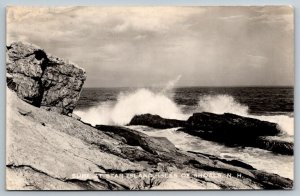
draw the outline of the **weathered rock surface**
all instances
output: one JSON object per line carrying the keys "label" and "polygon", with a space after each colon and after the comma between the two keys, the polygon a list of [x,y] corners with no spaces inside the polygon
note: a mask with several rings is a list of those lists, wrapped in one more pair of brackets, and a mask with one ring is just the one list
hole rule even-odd
{"label": "weathered rock surface", "polygon": [[188,134],[200,137],[204,139],[214,141],[228,145],[233,146],[237,145],[255,147],[268,150],[277,153],[289,155],[293,154],[293,142],[287,142],[274,139],[264,136],[274,136],[280,134],[281,132],[276,123],[269,122],[227,113],[223,114],[216,114],[204,112],[202,113],[195,113],[186,121],[182,121],[171,119],[165,119],[156,115],[146,114],[134,116],[129,124],[130,125],[142,125],[162,129],[166,128],[183,127],[177,130],[188,133]]}
{"label": "weathered rock surface", "polygon": [[42,49],[36,46],[19,42],[15,42],[8,46],[7,47],[7,54],[6,69],[8,74],[7,81],[8,87],[16,92],[19,97],[25,101],[35,106],[45,108],[49,110],[64,114],[68,114],[72,112],[75,107],[80,95],[81,90],[86,77],[85,71],[81,68],[77,67],[76,65],[62,59],[49,55]]}
{"label": "weathered rock surface", "polygon": [[150,137],[147,135],[137,131],[123,127],[117,126],[96,125],[96,129],[103,131],[113,137],[115,137],[115,135],[120,136],[123,140],[124,142],[132,146],[139,146],[146,151],[151,153],[157,155],[164,153],[172,153],[176,152],[176,149],[174,145],[170,141],[163,137]]}
{"label": "weathered rock surface", "polygon": [[151,137],[139,132],[125,127],[111,126],[97,126],[97,129],[71,117],[40,109],[20,100],[11,90],[7,90],[7,118],[6,175],[7,189],[12,190],[108,190],[147,189],[271,189],[290,189],[294,185],[292,180],[258,170],[242,162],[223,159],[204,154],[180,151],[165,138]]}

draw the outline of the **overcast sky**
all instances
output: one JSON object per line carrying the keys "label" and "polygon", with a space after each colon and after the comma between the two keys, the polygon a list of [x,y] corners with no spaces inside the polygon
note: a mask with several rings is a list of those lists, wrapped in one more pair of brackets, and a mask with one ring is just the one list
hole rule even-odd
{"label": "overcast sky", "polygon": [[7,43],[14,41],[26,41],[37,45],[54,55],[67,59],[77,64],[85,69],[87,73],[86,87],[145,86],[162,85],[168,81],[181,76],[178,86],[228,86],[293,85],[294,81],[293,48],[293,33],[294,29],[293,16],[293,11],[291,7],[86,7],[34,8],[10,7],[7,11]]}

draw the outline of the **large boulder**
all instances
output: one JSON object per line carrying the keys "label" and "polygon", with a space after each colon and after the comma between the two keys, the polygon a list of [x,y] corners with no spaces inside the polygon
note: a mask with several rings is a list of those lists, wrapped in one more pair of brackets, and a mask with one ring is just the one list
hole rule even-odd
{"label": "large boulder", "polygon": [[74,64],[60,58],[48,54],[42,49],[37,46],[30,44],[25,44],[21,42],[15,42],[8,46],[7,47],[7,55],[6,68],[8,75],[7,80],[7,84],[10,89],[14,90],[21,99],[35,106],[44,108],[48,110],[55,111],[59,113],[66,114],[72,113],[73,109],[74,109],[79,98],[82,87],[86,79],[86,75],[84,70]]}
{"label": "large boulder", "polygon": [[196,113],[191,116],[187,121],[187,127],[191,129],[205,131],[209,136],[220,138],[221,140],[235,141],[246,142],[254,138],[261,136],[273,136],[278,134],[281,132],[277,124],[252,118],[245,117],[233,114],[228,113],[222,114],[217,114],[205,112],[200,113]]}

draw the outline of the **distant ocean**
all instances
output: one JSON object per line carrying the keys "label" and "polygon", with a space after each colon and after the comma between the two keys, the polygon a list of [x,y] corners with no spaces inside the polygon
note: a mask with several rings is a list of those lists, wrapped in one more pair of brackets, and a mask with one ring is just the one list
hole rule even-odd
{"label": "distant ocean", "polygon": [[[200,100],[204,98],[202,101],[219,101],[219,104],[226,104],[235,104],[226,102],[227,101],[233,101],[249,108],[248,112],[251,114],[260,114],[264,115],[277,114],[283,114],[292,115],[294,108],[294,87],[181,87],[179,88],[175,88],[168,94],[177,105],[182,108],[188,113],[194,111],[198,106]],[[129,94],[137,91],[139,88],[84,88],[82,92],[81,96],[77,105],[77,109],[85,109],[93,107],[105,102],[116,102],[120,93]],[[159,92],[159,88],[147,88],[155,92]],[[219,100],[206,100],[210,98]],[[144,101],[147,101],[146,97]],[[222,107],[221,105],[217,107]]]}
{"label": "distant ocean", "polygon": [[[128,124],[134,115],[148,113],[160,115],[165,118],[182,119],[186,119],[196,112],[211,112],[221,114],[227,112],[277,123],[284,134],[277,139],[289,141],[293,141],[294,129],[294,87],[183,87],[175,88],[171,85],[163,88],[84,88],[74,113],[80,116],[82,120],[90,123],[94,125],[99,124],[124,125]],[[149,135],[166,137],[178,147],[187,150],[198,151],[204,153],[212,154],[229,159],[238,159],[250,164],[256,168],[281,175],[293,179],[293,156],[281,155],[277,155],[268,151],[250,147],[242,148],[237,147],[233,148],[192,136],[185,133],[179,132],[175,129],[157,130],[139,126],[130,126],[135,129],[144,132]]]}

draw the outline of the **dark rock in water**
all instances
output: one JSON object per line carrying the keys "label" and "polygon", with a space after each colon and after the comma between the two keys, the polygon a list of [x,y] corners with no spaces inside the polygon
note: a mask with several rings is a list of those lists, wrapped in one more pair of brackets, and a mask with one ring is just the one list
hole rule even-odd
{"label": "dark rock in water", "polygon": [[244,138],[248,139],[249,137],[268,136],[272,136],[276,135],[280,133],[276,123],[273,123],[256,119],[250,118],[228,113],[222,114],[217,114],[205,112],[201,113],[196,113],[191,116],[187,121],[187,127],[195,129],[200,129],[204,131],[208,131],[218,135],[223,136],[231,140],[235,138],[239,139]]}
{"label": "dark rock in water", "polygon": [[140,115],[135,115],[131,120],[129,124],[130,125],[142,125],[160,129],[172,128],[177,127],[184,127],[186,126],[186,122],[184,121],[172,119],[167,119],[163,118],[158,115],[144,114]]}
{"label": "dark rock in water", "polygon": [[212,132],[215,134],[222,135],[228,137],[229,135],[234,136],[236,135],[238,138],[242,137],[246,137],[271,136],[279,134],[280,130],[277,128],[277,124],[265,121],[261,121],[256,119],[245,117],[240,116],[233,114],[228,113],[222,114],[217,114],[204,112],[202,113],[195,113],[186,121],[171,119],[166,119],[161,117],[157,115],[147,114],[137,115],[133,117],[129,124],[130,125],[143,125],[155,128],[159,128],[161,129],[179,127],[185,127],[193,129],[199,129],[202,131]]}
{"label": "dark rock in water", "polygon": [[292,142],[284,141],[279,140],[270,138],[268,137],[259,137],[256,141],[255,146],[261,148],[261,149],[265,149],[279,154],[289,155],[293,155],[294,154],[293,149],[294,149],[294,145]]}
{"label": "dark rock in water", "polygon": [[191,135],[197,136],[202,138],[206,140],[218,142],[226,145],[234,147],[234,146],[253,147],[271,151],[275,153],[286,155],[293,155],[293,143],[284,141],[270,139],[263,137],[246,137],[234,135],[234,136],[228,134],[228,136],[217,134],[211,131],[204,131],[195,129],[185,128],[181,128],[177,131],[182,131]]}
{"label": "dark rock in water", "polygon": [[163,128],[181,127],[179,130],[187,133],[191,135],[197,136],[207,140],[214,141],[231,146],[243,146],[254,147],[268,150],[277,153],[289,155],[293,155],[293,143],[270,139],[261,136],[273,136],[277,135],[281,132],[276,123],[269,122],[228,113],[222,114],[216,114],[204,112],[202,113],[195,113],[186,121],[175,120],[171,119],[164,119],[157,115],[146,114],[134,116],[129,125],[143,125],[151,127],[165,129]]}
{"label": "dark rock in water", "polygon": [[263,136],[272,136],[277,135],[281,132],[278,127],[276,123],[266,122],[268,121],[262,121],[255,119],[236,115],[227,113],[219,115],[220,114],[206,113],[196,113],[187,120],[188,127],[184,129],[180,129],[187,133],[198,136],[208,140],[220,142],[229,145],[236,145],[254,147],[263,149],[271,151],[276,153],[288,155],[293,155],[293,143],[278,140],[274,140]]}
{"label": "dark rock in water", "polygon": [[45,108],[49,110],[64,114],[68,114],[72,112],[75,107],[80,95],[81,89],[86,78],[86,75],[84,70],[69,62],[59,58],[49,55],[42,49],[36,46],[19,42],[15,42],[7,47],[7,57],[6,68],[9,75],[7,78],[7,84],[10,89],[14,90],[21,99],[35,106]]}

